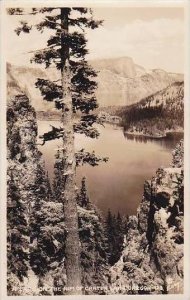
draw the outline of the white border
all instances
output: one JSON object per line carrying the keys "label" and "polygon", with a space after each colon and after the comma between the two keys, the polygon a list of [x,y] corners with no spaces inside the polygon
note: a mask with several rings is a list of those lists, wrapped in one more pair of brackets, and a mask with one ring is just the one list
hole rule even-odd
{"label": "white border", "polygon": [[[111,299],[120,299],[134,300],[139,297],[143,300],[152,299],[185,300],[190,300],[190,198],[190,168],[189,164],[190,144],[190,90],[189,85],[190,49],[190,0],[145,0],[118,0],[77,0],[79,1],[67,0],[63,1],[57,0],[52,1],[48,0],[41,1],[35,0],[3,0],[0,2],[1,14],[0,42],[1,54],[1,62],[0,66],[1,76],[1,101],[0,108],[1,112],[0,125],[1,138],[0,143],[1,154],[0,159],[0,181],[1,187],[0,192],[1,206],[0,221],[1,222],[0,231],[0,299],[5,300],[7,299],[12,300],[28,299],[27,300],[39,299],[44,300],[57,298],[66,300],[68,299],[72,300],[76,299],[81,300],[85,298],[98,300]],[[148,7],[184,7],[185,11],[185,65],[185,147],[185,201],[185,216],[184,220],[185,228],[185,258],[184,269],[185,273],[184,284],[184,295],[132,295],[118,295],[100,296],[96,295],[90,296],[12,296],[6,296],[6,197],[6,145],[6,65],[6,49],[4,49],[3,41],[6,34],[6,30],[3,26],[5,7],[18,7],[18,5],[23,7],[30,6],[36,7],[47,6],[65,6],[106,7]]]}

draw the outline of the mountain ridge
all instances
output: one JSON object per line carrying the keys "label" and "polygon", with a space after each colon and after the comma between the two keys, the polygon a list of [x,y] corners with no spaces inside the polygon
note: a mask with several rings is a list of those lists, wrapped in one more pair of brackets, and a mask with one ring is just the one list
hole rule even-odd
{"label": "mountain ridge", "polygon": [[[183,80],[183,74],[169,73],[163,70],[154,69],[149,71],[145,70],[142,66],[136,65],[131,58],[123,57],[116,59],[106,59],[89,61],[98,73],[96,80],[98,84],[98,88],[96,94],[100,107],[116,105],[119,106],[129,105],[140,100],[145,97],[166,87],[174,82]],[[35,87],[35,83],[38,77],[46,79],[55,80],[59,77],[56,69],[52,68],[45,70],[38,68],[19,66],[15,66],[8,63],[7,72],[12,74],[12,76],[18,80],[20,88],[21,88],[31,100],[36,111],[55,111],[53,103],[45,102],[43,100],[40,91]]]}

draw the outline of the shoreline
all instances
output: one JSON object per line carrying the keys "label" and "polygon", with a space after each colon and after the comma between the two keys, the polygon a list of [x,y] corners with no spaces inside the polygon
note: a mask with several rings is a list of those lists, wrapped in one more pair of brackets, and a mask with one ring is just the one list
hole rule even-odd
{"label": "shoreline", "polygon": [[144,133],[133,132],[125,131],[125,134],[128,135],[140,137],[144,137],[154,139],[162,139],[167,138],[168,134],[177,133],[184,133],[184,130],[182,129],[178,130],[169,130],[165,132],[161,135],[157,136],[157,135],[144,134]]}

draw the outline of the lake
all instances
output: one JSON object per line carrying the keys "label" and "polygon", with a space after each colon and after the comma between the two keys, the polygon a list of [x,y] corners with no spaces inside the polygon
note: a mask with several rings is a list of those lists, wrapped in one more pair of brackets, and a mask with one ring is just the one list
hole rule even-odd
{"label": "lake", "polygon": [[[157,140],[140,137],[136,137],[125,135],[121,127],[117,127],[112,125],[105,125],[105,128],[99,125],[100,137],[97,139],[91,139],[77,133],[75,140],[75,146],[78,151],[83,148],[90,152],[94,150],[97,155],[109,157],[108,163],[101,163],[98,167],[85,166],[77,168],[77,182],[80,186],[81,177],[85,176],[87,185],[88,193],[90,199],[103,213],[107,213],[109,208],[114,214],[119,211],[122,215],[125,214],[131,215],[136,213],[136,210],[142,198],[144,181],[151,178],[159,167],[168,167],[172,160],[171,152],[179,140],[183,137],[183,133],[169,134],[167,138]],[[44,146],[39,146],[39,149],[42,153],[45,161],[45,165],[52,181],[53,176],[54,156],[58,147],[61,146],[61,140],[47,141]],[[59,127],[59,121],[38,121],[39,135],[50,130],[49,124]]]}

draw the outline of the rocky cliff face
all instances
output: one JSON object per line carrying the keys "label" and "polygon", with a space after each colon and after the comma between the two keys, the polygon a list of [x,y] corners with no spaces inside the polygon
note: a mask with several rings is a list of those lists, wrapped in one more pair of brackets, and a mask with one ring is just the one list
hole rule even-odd
{"label": "rocky cliff face", "polygon": [[[119,57],[121,58],[107,59],[102,59],[94,60],[90,62],[92,66],[96,69],[100,71],[108,70],[114,74],[117,74],[123,77],[132,78],[133,78],[138,75],[138,74],[140,71],[139,66],[135,65],[132,58],[128,57]],[[144,73],[147,71],[143,68],[140,70]]]}
{"label": "rocky cliff face", "polygon": [[123,294],[177,294],[183,292],[183,218],[184,214],[183,207],[183,143],[181,142],[174,151],[172,165],[170,168],[161,169],[157,170],[156,175],[149,181],[145,182],[143,199],[138,209],[137,216],[131,216],[128,221],[124,251],[120,259],[111,269],[111,278],[113,290]]}
{"label": "rocky cliff face", "polygon": [[36,114],[34,109],[31,105],[29,99],[23,92],[20,88],[14,76],[11,73],[8,77],[8,87],[7,120],[7,141],[8,145],[7,149],[8,153],[8,170],[12,172],[15,181],[19,184],[19,188],[22,193],[27,203],[29,201],[27,193],[24,195],[26,190],[30,191],[30,190],[35,184],[36,176],[39,168],[44,170],[44,164],[41,152],[39,152],[36,144],[37,142],[37,127]]}
{"label": "rocky cliff face", "polygon": [[7,173],[8,195],[7,209],[8,257],[8,295],[22,295],[22,289],[25,288],[25,294],[31,294],[30,287],[26,284],[24,288],[24,282],[30,269],[29,263],[30,243],[31,234],[30,229],[31,217],[34,203],[38,198],[39,202],[43,200],[47,201],[49,197],[48,192],[48,182],[45,172],[44,163],[41,154],[36,147],[37,129],[36,114],[27,97],[20,88],[12,73],[8,75],[7,82],[7,160],[8,164]]}
{"label": "rocky cliff face", "polygon": [[[105,59],[95,60],[90,62],[98,73],[97,79],[98,87],[96,93],[99,104],[101,107],[108,106],[122,106],[131,104],[139,101],[143,98],[165,88],[172,83],[176,81],[183,81],[183,75],[181,74],[168,73],[163,70],[156,69],[148,71],[142,67],[135,64],[131,58],[127,57],[122,57],[115,59]],[[48,111],[54,109],[53,103],[44,103],[39,90],[35,87],[35,83],[38,78],[57,80],[58,76],[57,72],[54,68],[48,69],[45,71],[39,68],[33,68],[12,66],[8,63],[8,73],[12,72],[19,82],[20,87],[31,100],[36,111]]]}
{"label": "rocky cliff face", "polygon": [[121,106],[133,104],[150,95],[165,88],[172,83],[176,81],[183,80],[182,76],[180,75],[171,76],[170,74],[162,70],[153,70],[143,74],[141,76],[137,76],[132,78],[124,77],[119,74],[117,74],[105,69],[99,72],[98,79],[97,78],[98,84],[97,97],[100,102],[100,106]]}
{"label": "rocky cliff face", "polygon": [[183,80],[182,74],[169,73],[163,70],[157,69],[147,70],[141,66],[136,65],[132,59],[128,57],[122,57],[120,58],[108,59],[96,60],[91,62],[92,66],[99,72],[97,80],[98,84],[97,97],[101,106],[108,106],[119,105],[117,106],[129,105],[138,101],[152,94],[165,88],[169,85],[174,82]]}

